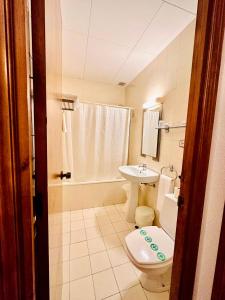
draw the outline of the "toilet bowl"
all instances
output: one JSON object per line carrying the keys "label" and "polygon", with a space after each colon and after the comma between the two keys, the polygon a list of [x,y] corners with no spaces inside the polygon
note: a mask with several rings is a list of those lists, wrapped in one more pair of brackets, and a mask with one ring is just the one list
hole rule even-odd
{"label": "toilet bowl", "polygon": [[148,226],[134,231],[128,234],[125,239],[125,243],[127,254],[134,266],[142,272],[140,278],[141,283],[144,288],[149,291],[156,292],[160,292],[164,291],[169,290],[170,284],[171,270],[173,258],[174,241],[168,235],[163,229],[156,226]]}
{"label": "toilet bowl", "polygon": [[153,292],[161,292],[169,290],[170,286],[171,274],[173,258],[175,233],[176,229],[177,209],[177,200],[171,193],[165,196],[163,205],[160,211],[160,216],[159,218],[162,228],[155,226],[146,226],[129,233],[125,238],[125,246],[128,256],[135,267],[141,271],[140,280],[143,287],[147,290]]}

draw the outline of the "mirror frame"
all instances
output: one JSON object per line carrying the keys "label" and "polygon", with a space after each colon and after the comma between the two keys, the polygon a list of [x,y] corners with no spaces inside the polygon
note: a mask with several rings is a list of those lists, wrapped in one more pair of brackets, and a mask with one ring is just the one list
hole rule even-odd
{"label": "mirror frame", "polygon": [[156,156],[154,157],[150,155],[143,153],[143,141],[144,123],[144,113],[147,111],[159,112],[159,121],[161,120],[162,116],[162,105],[161,103],[157,103],[154,107],[150,108],[152,107],[147,108],[143,108],[142,113],[142,127],[141,144],[141,156],[144,157],[151,157],[153,160],[158,161],[159,161],[160,151],[160,144],[161,136],[161,132],[158,128],[158,134],[157,147]]}

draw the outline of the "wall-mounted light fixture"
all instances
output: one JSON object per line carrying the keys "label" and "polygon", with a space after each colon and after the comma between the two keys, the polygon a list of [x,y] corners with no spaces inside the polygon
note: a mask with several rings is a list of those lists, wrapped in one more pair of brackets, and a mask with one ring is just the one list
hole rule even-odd
{"label": "wall-mounted light fixture", "polygon": [[159,103],[159,98],[153,97],[151,98],[149,98],[151,99],[143,104],[143,109],[156,109],[160,107],[161,105],[160,101]]}

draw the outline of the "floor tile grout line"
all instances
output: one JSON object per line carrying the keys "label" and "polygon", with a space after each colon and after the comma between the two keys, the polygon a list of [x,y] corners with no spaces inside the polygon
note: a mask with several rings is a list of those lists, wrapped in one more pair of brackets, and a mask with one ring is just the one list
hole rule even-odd
{"label": "floor tile grout line", "polygon": [[[114,268],[112,268],[113,270],[112,269],[114,276],[114,277],[116,281],[119,291],[120,295],[123,290],[120,290],[118,281],[117,280],[115,273]],[[139,280],[138,281],[139,283],[136,285],[140,284]],[[131,288],[130,286],[128,289]],[[124,290],[126,290],[125,288]],[[133,287],[133,286],[132,285],[132,287]]]}
{"label": "floor tile grout line", "polygon": [[[113,269],[113,267],[112,267],[109,269],[108,270],[112,269],[111,270],[113,274],[114,280],[115,280],[118,291],[120,294],[120,290],[115,276]],[[111,295],[108,297],[108,298],[114,295],[115,294]],[[109,258],[109,260],[110,260],[110,259]],[[111,262],[110,261],[110,263],[111,263]]]}
{"label": "floor tile grout line", "polygon": [[[84,278],[98,274],[106,271],[111,270],[113,271],[114,277],[116,281],[117,282],[114,272],[114,268],[116,268],[124,265],[129,263],[131,262],[127,262],[119,265],[117,265],[113,267],[112,265],[109,267],[100,271],[93,273],[92,274],[92,269],[90,268],[91,269],[91,273],[87,275],[85,275],[75,279],[72,279],[65,283],[68,283],[83,279]],[[135,286],[141,284],[139,279],[138,278],[138,277],[136,274],[138,281],[138,284],[133,285]],[[87,256],[83,256],[82,258],[83,258]],[[131,288],[130,286],[128,289]],[[89,260],[90,262],[90,257]],[[91,263],[90,264],[91,266]],[[120,289],[119,290],[120,292]]]}
{"label": "floor tile grout line", "polygon": [[[95,294],[95,290],[93,279],[93,275],[106,271],[111,269],[118,288],[119,292],[116,293],[103,299],[106,299],[114,295],[119,294],[122,296],[121,292],[132,288],[136,286],[140,285],[144,293],[146,299],[148,299],[147,291],[145,291],[141,285],[139,278],[134,269],[135,273],[139,283],[133,286],[126,289],[120,291],[115,275],[114,270],[114,268],[130,263],[129,261],[115,266],[112,266],[111,261],[108,254],[109,250],[120,247],[122,247],[124,251],[124,245],[123,240],[124,239],[120,238],[119,233],[133,230],[130,227],[125,230],[124,230],[117,232],[114,229],[114,232],[109,234],[103,235],[102,233],[100,236],[89,239],[85,235],[86,239],[84,241],[80,241],[75,243],[71,243],[71,235],[72,229],[70,232],[62,232],[62,236],[63,234],[67,234],[69,233],[69,243],[64,244],[54,247],[50,249],[55,249],[59,248],[63,249],[64,247],[68,247],[69,249],[69,260],[62,261],[57,264],[59,264],[63,265],[63,263],[68,263],[69,265],[69,281],[61,284],[57,284],[57,286],[62,286],[68,284],[69,284],[69,298],[70,296],[70,283],[77,280],[87,277],[91,276],[94,293]],[[98,251],[92,254],[90,254],[88,251],[88,255],[83,256],[70,259],[71,254],[71,250],[70,246],[74,244],[79,243],[85,242],[88,243],[88,240],[99,238],[99,237],[102,239],[106,249]],[[91,274],[87,276],[83,276],[74,280],[71,280],[70,271],[70,262],[77,259],[85,257],[85,256],[89,257],[89,259]],[[93,255],[97,254],[102,252],[106,252],[108,258],[111,266],[110,268],[104,269],[100,271],[93,273],[92,269],[91,264],[90,256]],[[122,244],[118,246],[110,247],[112,248],[107,248],[105,242],[104,238],[111,235],[114,235],[119,239]],[[109,218],[108,220],[111,225],[114,223],[122,221],[113,221]],[[94,227],[83,228],[86,235],[86,229],[95,227],[97,226],[92,226]],[[69,223],[73,222],[71,218]],[[97,218],[96,214],[94,217]],[[109,214],[107,211],[107,215]],[[96,298],[96,294],[95,296],[95,300]],[[124,219],[121,220],[125,221]],[[83,220],[84,222],[84,217]]]}
{"label": "floor tile grout line", "polygon": [[[119,223],[122,222],[126,224],[127,226],[127,228],[119,231],[118,232],[123,232],[121,231],[129,230],[130,228],[127,223],[126,221],[121,219],[122,220],[114,221],[109,220],[110,226],[111,225],[112,225],[115,231],[116,232],[117,232],[115,228],[114,225],[115,223]],[[109,224],[105,224],[105,226],[103,222],[101,225],[101,222],[97,220],[95,221],[97,221],[97,225],[100,227],[103,227],[109,225]],[[87,228],[98,227],[96,226],[91,226],[87,227],[84,228]]]}
{"label": "floor tile grout line", "polygon": [[[100,272],[93,273],[92,270],[90,258],[91,253],[90,253],[87,255],[79,257],[77,257],[73,259],[71,259],[71,248],[70,246],[75,243],[72,243],[71,240],[71,232],[75,231],[77,230],[71,230],[68,232],[64,232],[61,234],[68,233],[69,235],[69,243],[54,248],[62,248],[68,246],[69,250],[69,259],[61,263],[68,262],[69,266],[69,281],[67,282],[69,285],[69,294],[70,292],[70,282],[75,280],[71,280],[70,263],[71,261],[87,256],[89,257],[89,260],[91,272],[91,276],[93,277],[94,274],[105,271],[107,269],[103,270],[99,271]],[[130,228],[129,229],[120,231],[118,232],[114,230],[114,232],[104,235],[105,234],[101,234],[100,237],[102,240],[105,247],[105,249],[94,253],[92,254],[96,254],[102,252],[106,252],[109,262],[111,266],[109,269],[112,269],[114,277],[115,281],[116,280],[115,275],[113,269],[114,268],[127,263],[128,262],[114,266],[112,266],[109,256],[108,251],[111,249],[119,247],[117,246],[109,248],[107,248],[104,239],[104,237],[112,235],[115,235],[119,240],[121,243],[121,240],[119,236],[118,237],[118,233],[125,231],[128,231]],[[109,217],[109,220],[108,220],[111,225],[113,225],[113,223],[121,222],[121,220],[116,221],[112,221]],[[70,227],[71,229],[71,223],[74,221],[70,218]],[[88,242],[87,235],[86,237],[86,244]],[[85,233],[87,228],[81,228],[84,229]],[[76,243],[81,243],[84,241],[80,241]],[[80,278],[75,279],[77,280],[82,279]],[[91,228],[96,227],[94,226],[92,227],[88,227]],[[122,245],[118,246],[121,247],[124,245]],[[88,253],[89,251],[89,246],[88,248]],[[82,277],[83,278],[88,276],[86,276]],[[94,279],[92,277],[92,282],[93,280]],[[84,223],[84,218],[83,221]],[[62,283],[65,284],[67,283]],[[118,283],[117,286],[118,288]]]}
{"label": "floor tile grout line", "polygon": [[83,276],[73,280],[69,281],[69,285],[71,285],[72,282],[73,284],[73,282],[81,280],[87,278],[91,277],[93,288],[95,299],[96,299],[95,293],[95,289],[93,279],[93,275],[92,274],[88,274],[90,275]]}
{"label": "floor tile grout line", "polygon": [[[89,277],[93,275],[92,272],[90,274],[79,277],[75,279],[72,279],[68,282],[74,282],[85,278]],[[83,256],[82,258],[86,257],[87,256]],[[89,260],[90,262],[90,259]],[[91,267],[90,268],[91,270]]]}
{"label": "floor tile grout line", "polygon": [[[126,231],[130,232],[131,229],[128,229],[117,232],[115,231],[111,233],[105,234],[106,235],[101,234],[98,236],[91,238],[87,238],[86,232],[85,228],[80,228],[85,230],[86,239],[76,242],[70,243],[71,244],[75,244],[90,240],[96,239],[99,238],[103,239],[108,236],[112,235],[116,235],[120,241],[122,243],[121,239],[119,235],[119,233],[125,232]],[[77,230],[75,230],[71,231],[71,233],[76,231],[79,230],[78,228]],[[60,248],[60,246],[58,247],[50,248],[52,249],[56,248]],[[95,227],[88,227],[91,228],[98,228],[94,226]],[[64,245],[62,246],[66,246],[68,245]],[[112,248],[114,248],[113,246]],[[71,234],[70,235],[71,237]]]}
{"label": "floor tile grout line", "polygon": [[[114,266],[112,265],[111,261],[108,255],[108,253],[107,254],[108,258],[109,258],[110,266],[110,267],[100,271],[93,273],[91,273],[92,275],[102,272],[111,268],[113,269],[114,268],[119,267],[128,263],[132,263],[129,261],[128,261],[118,264]],[[93,255],[103,252],[107,252],[107,251],[108,250],[105,250],[98,252],[91,254],[90,254],[83,256],[75,258],[70,260],[69,262],[79,259]],[[136,276],[138,277],[137,274]]]}
{"label": "floor tile grout line", "polygon": [[93,288],[94,292],[94,294],[95,300],[97,299],[95,285],[94,284],[94,280],[93,275],[91,275]]}
{"label": "floor tile grout line", "polygon": [[141,286],[140,281],[137,285],[136,283],[135,285],[128,288],[120,291],[121,296],[122,298],[122,292],[126,291],[135,287],[139,286],[140,285],[142,289],[145,296],[145,293],[142,286]]}
{"label": "floor tile grout line", "polygon": [[[112,295],[102,299],[102,300],[106,300],[118,294],[120,295],[120,292],[116,292],[118,293],[112,294]],[[122,299],[122,298],[121,297],[121,299]]]}

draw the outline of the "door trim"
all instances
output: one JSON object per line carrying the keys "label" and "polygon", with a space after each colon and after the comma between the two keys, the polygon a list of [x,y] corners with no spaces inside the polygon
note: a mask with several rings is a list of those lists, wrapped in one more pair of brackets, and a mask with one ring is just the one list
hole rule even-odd
{"label": "door trim", "polygon": [[29,107],[27,93],[27,84],[26,29],[25,0],[2,0],[0,3],[0,68],[1,72],[0,83],[0,180],[0,294],[0,298],[5,300],[12,299],[18,300],[35,298],[34,287],[34,264],[33,221],[31,163],[30,126]]}
{"label": "door trim", "polygon": [[224,32],[225,4],[225,0],[199,0],[198,5],[198,11],[196,23],[196,29],[189,99],[183,163],[181,178],[181,200],[183,200],[183,205],[179,207],[175,245],[171,287],[170,300],[188,300],[192,299],[196,268],[204,202],[209,159],[215,110],[221,59]]}
{"label": "door trim", "polygon": [[31,19],[32,41],[33,74],[33,86],[34,108],[35,145],[35,195],[40,203],[36,203],[39,207],[40,214],[36,216],[36,222],[37,234],[35,240],[35,249],[36,297],[37,300],[49,300],[49,255],[48,232],[48,189],[47,166],[47,117],[46,98],[47,100],[46,91],[46,68],[45,45],[45,1],[41,1],[31,0]]}

